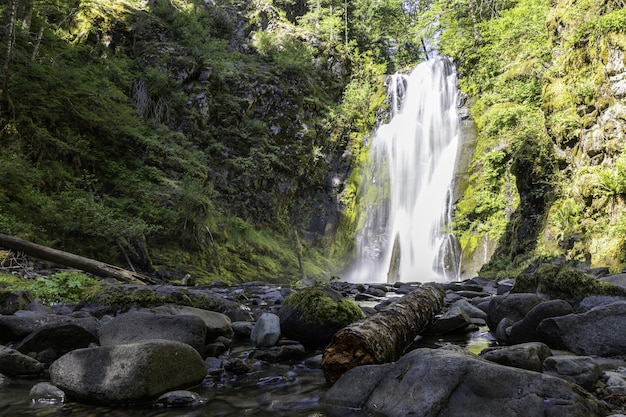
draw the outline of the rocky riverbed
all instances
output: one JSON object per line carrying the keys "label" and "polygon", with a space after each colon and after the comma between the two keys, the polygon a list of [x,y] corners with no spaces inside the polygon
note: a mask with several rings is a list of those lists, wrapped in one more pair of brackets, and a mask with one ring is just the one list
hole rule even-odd
{"label": "rocky riverbed", "polygon": [[[323,330],[350,316],[339,308],[323,318],[325,325],[306,323],[285,325],[284,305],[287,298],[304,289],[258,282],[232,286],[217,282],[207,287],[112,285],[109,291],[89,301],[75,304],[44,305],[27,293],[15,291],[3,297],[0,308],[0,414],[15,416],[66,415],[159,416],[399,416],[413,415],[444,416],[603,416],[623,414],[626,403],[626,294],[623,276],[602,276],[598,274],[586,278],[616,284],[607,293],[607,287],[585,286],[599,294],[567,292],[558,298],[538,279],[524,282],[524,291],[518,293],[513,280],[495,281],[479,278],[457,283],[440,284],[445,290],[444,309],[424,332],[411,343],[403,357],[394,363],[360,366],[344,374],[333,386],[327,383],[321,368],[322,355],[329,336]],[[420,283],[366,284],[332,282],[321,287],[338,305],[344,300],[357,302],[364,317],[374,315],[388,304],[419,287]]]}

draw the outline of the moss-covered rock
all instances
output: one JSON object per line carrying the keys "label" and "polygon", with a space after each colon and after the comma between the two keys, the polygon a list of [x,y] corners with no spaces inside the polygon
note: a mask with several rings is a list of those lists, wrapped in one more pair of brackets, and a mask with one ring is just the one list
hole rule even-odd
{"label": "moss-covered rock", "polygon": [[287,297],[279,313],[282,331],[284,336],[298,340],[306,346],[313,347],[326,345],[337,331],[351,323],[365,318],[365,314],[353,301],[346,299],[338,292],[330,288],[322,287],[311,287],[294,292]]}
{"label": "moss-covered rock", "polygon": [[226,300],[212,298],[206,294],[202,294],[192,293],[183,288],[171,286],[163,286],[158,289],[148,287],[124,285],[110,287],[104,292],[93,297],[88,303],[97,308],[113,312],[121,312],[138,307],[148,308],[161,306],[167,304],[173,304],[193,307],[213,311],[219,311],[227,309],[227,304],[233,304]]}
{"label": "moss-covered rock", "polygon": [[574,270],[567,267],[550,265],[542,265],[534,272],[530,274],[521,274],[516,277],[516,282],[513,288],[512,292],[537,292],[545,294],[554,299],[559,298],[570,300],[579,300],[591,295],[626,295],[626,291],[623,289],[610,283],[601,281],[594,277],[586,274],[580,271]]}

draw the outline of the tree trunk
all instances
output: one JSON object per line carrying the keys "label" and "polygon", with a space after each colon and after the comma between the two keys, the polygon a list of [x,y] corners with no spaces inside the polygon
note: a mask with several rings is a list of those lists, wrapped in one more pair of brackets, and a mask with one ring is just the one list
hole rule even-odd
{"label": "tree trunk", "polygon": [[31,60],[35,61],[37,57],[39,49],[41,45],[44,33],[45,26],[47,22],[47,11],[44,11],[41,17],[41,25],[39,30],[37,36],[32,54],[31,59]]}
{"label": "tree trunk", "polygon": [[154,284],[154,282],[150,277],[137,273],[112,265],[74,254],[36,244],[20,239],[6,235],[0,233],[0,246],[15,251],[23,252],[30,256],[62,265],[79,269],[83,271],[91,273],[98,276],[114,278],[124,282],[128,282],[132,283],[138,281],[149,284]]}
{"label": "tree trunk", "polygon": [[357,366],[371,364],[378,364],[390,362],[397,360],[414,340],[432,321],[443,306],[443,300],[445,293],[442,287],[436,284],[426,284],[397,300],[379,312],[368,318],[345,327],[337,332],[323,354],[322,369],[328,382],[333,383],[344,373]]}
{"label": "tree trunk", "polygon": [[18,0],[10,0],[9,5],[7,32],[7,43],[5,53],[5,60],[3,66],[3,76],[2,85],[4,92],[5,96],[9,97],[7,91],[9,80],[9,63],[10,63],[13,51],[13,46],[15,39],[15,29],[17,18],[17,10]]}

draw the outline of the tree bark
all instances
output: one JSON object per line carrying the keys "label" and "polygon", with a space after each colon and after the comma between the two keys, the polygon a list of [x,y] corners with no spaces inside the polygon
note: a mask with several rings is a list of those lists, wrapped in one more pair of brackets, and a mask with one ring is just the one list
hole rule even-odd
{"label": "tree bark", "polygon": [[333,383],[344,373],[357,366],[371,364],[378,364],[390,362],[397,360],[420,333],[431,323],[437,313],[442,309],[445,292],[441,286],[436,284],[426,284],[397,300],[379,312],[368,318],[345,327],[337,332],[323,354],[322,369],[328,382]]}
{"label": "tree bark", "polygon": [[27,255],[40,259],[56,263],[62,265],[79,269],[101,277],[108,277],[117,279],[123,282],[134,283],[138,281],[148,284],[154,284],[154,282],[150,277],[124,269],[119,267],[67,252],[32,243],[27,241],[6,235],[0,233],[0,246],[11,250],[23,252]]}
{"label": "tree bark", "polygon": [[7,43],[5,53],[5,60],[3,66],[3,73],[2,86],[5,94],[8,98],[7,90],[9,81],[9,66],[12,56],[13,50],[13,46],[15,39],[15,29],[17,17],[17,10],[18,0],[10,0],[9,5],[8,13],[7,38]]}

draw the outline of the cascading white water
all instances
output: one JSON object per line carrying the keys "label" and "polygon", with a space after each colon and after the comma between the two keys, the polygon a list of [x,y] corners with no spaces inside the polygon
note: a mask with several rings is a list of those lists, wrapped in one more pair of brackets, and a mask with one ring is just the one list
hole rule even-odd
{"label": "cascading white water", "polygon": [[371,159],[362,182],[360,206],[365,210],[364,220],[357,236],[358,253],[356,261],[345,276],[351,282],[449,281],[458,279],[460,249],[449,229],[451,222],[451,190],[459,142],[459,120],[457,112],[456,70],[449,59],[439,57],[419,64],[410,75],[396,74],[391,77],[389,87],[391,110],[391,120],[377,129],[370,146]]}

